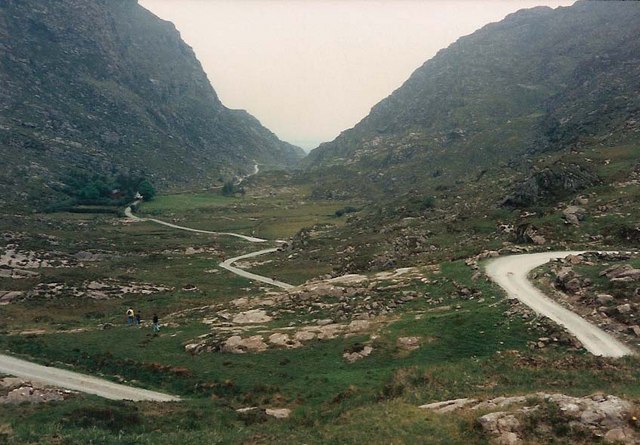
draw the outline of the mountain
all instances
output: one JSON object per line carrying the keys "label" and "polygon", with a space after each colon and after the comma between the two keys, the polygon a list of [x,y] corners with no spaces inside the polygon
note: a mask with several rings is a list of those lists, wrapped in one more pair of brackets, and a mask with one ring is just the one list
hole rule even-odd
{"label": "mountain", "polygon": [[554,9],[543,7],[520,11],[459,40],[417,69],[399,89],[372,108],[371,113],[353,128],[345,131],[334,141],[320,145],[303,160],[303,165],[316,175],[317,194],[332,196],[375,191],[395,194],[418,186],[431,187],[483,174],[486,170],[506,165],[520,164],[542,153],[580,148],[595,143],[640,140],[640,4],[636,2],[601,2],[581,1],[570,7]]}
{"label": "mountain", "polygon": [[245,111],[228,109],[221,103],[191,48],[184,43],[173,25],[156,17],[132,0],[3,0],[0,4],[0,154],[4,163],[0,176],[0,190],[5,204],[20,200],[46,201],[60,185],[60,180],[68,170],[79,169],[98,174],[143,174],[159,187],[202,186],[253,171],[254,163],[279,167],[291,165],[304,155],[302,150],[280,140]]}

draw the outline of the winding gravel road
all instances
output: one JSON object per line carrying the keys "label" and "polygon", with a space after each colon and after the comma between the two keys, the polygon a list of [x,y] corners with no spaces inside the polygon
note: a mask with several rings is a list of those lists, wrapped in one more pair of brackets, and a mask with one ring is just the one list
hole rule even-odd
{"label": "winding gravel road", "polygon": [[279,249],[275,248],[269,248],[228,259],[220,264],[221,267],[235,274],[253,280],[269,284],[285,289],[290,289],[294,287],[293,285],[270,278],[248,272],[244,270],[233,266],[233,263],[240,260],[275,252]]}
{"label": "winding gravel road", "polygon": [[575,313],[563,307],[545,295],[530,282],[527,277],[531,270],[546,263],[552,259],[563,258],[570,254],[577,255],[585,252],[579,251],[566,251],[564,252],[548,252],[500,257],[489,261],[486,266],[486,273],[490,278],[504,289],[511,298],[516,298],[531,308],[537,313],[547,317],[564,327],[579,340],[588,351],[595,355],[607,357],[619,357],[633,354],[632,350],[622,343],[596,326],[587,321]]}
{"label": "winding gravel road", "polygon": [[151,218],[140,218],[133,214],[132,210],[132,206],[139,202],[135,202],[129,206],[125,210],[125,215],[129,218],[140,221],[149,221],[169,227],[185,231],[200,233],[210,234],[215,235],[223,235],[235,237],[251,242],[258,243],[266,242],[269,240],[244,235],[235,233],[227,232],[219,232],[196,229],[186,227],[177,225],[160,220]]}
{"label": "winding gravel road", "polygon": [[[95,395],[114,400],[153,401],[165,402],[172,401],[179,401],[180,397],[114,383],[106,380],[75,372],[41,365],[16,358],[11,356],[0,354],[0,373],[11,375],[42,384],[65,388]],[[274,252],[278,248],[269,248],[232,258],[222,262],[220,266],[239,276],[266,283],[285,289],[292,288],[292,285],[266,277],[251,273],[233,266],[236,261]],[[137,202],[125,208],[125,215],[129,218],[142,221],[146,220],[180,230],[217,235],[225,235],[237,237],[253,243],[262,243],[268,240],[232,233],[207,231],[185,227],[150,218],[140,218],[134,215],[131,208]],[[256,174],[258,170],[257,164],[255,170]]]}
{"label": "winding gravel road", "polygon": [[83,392],[114,400],[151,401],[167,402],[172,401],[180,401],[179,397],[148,390],[123,385],[84,374],[37,364],[5,355],[0,354],[0,373],[16,376],[34,382]]}

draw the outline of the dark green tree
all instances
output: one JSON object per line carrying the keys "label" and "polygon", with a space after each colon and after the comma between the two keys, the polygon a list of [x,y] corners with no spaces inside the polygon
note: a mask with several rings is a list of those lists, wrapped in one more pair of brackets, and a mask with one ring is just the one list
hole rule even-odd
{"label": "dark green tree", "polygon": [[226,182],[225,182],[222,188],[222,195],[227,197],[233,195],[235,191],[235,187],[232,181],[228,181]]}
{"label": "dark green tree", "polygon": [[149,201],[153,199],[156,194],[156,190],[148,180],[144,179],[139,183],[137,188],[139,193],[141,194],[146,201]]}

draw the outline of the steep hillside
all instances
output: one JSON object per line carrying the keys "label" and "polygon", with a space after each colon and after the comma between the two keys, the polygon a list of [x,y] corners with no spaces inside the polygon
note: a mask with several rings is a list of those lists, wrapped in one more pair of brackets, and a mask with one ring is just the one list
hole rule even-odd
{"label": "steep hillside", "polygon": [[222,178],[252,171],[254,161],[265,165],[284,166],[292,164],[303,155],[301,150],[280,140],[245,111],[228,110],[218,98],[190,47],[185,44],[172,24],[159,19],[131,0],[5,0],[0,3],[0,155],[4,162],[0,176],[0,191],[6,204],[19,199],[46,201],[65,171],[78,168],[98,173],[143,173],[161,187],[192,184],[207,185]]}
{"label": "steep hillside", "polygon": [[608,139],[620,142],[640,139],[639,99],[640,41],[640,5],[636,2],[579,2],[573,6],[554,10],[544,7],[521,11],[461,39],[416,70],[403,86],[373,108],[370,114],[352,129],[343,132],[338,138],[315,149],[304,161],[306,167],[322,171],[325,167],[338,168],[338,174],[318,174],[318,194],[340,194],[346,189],[340,181],[358,173],[357,190],[397,192],[420,186],[429,187],[477,175],[487,169],[520,161],[523,155],[580,147]]}

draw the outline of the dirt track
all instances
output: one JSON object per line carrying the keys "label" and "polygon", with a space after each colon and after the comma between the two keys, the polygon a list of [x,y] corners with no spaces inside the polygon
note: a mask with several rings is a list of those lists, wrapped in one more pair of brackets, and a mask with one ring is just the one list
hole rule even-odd
{"label": "dirt track", "polygon": [[0,354],[0,373],[16,376],[30,381],[96,395],[113,400],[154,401],[166,402],[171,401],[179,401],[180,397],[114,383],[103,379],[61,369],[44,366],[9,356]]}
{"label": "dirt track", "polygon": [[531,270],[546,263],[551,259],[562,258],[570,254],[576,255],[584,252],[576,251],[567,251],[563,252],[548,252],[500,257],[489,261],[486,267],[486,273],[490,278],[504,289],[511,298],[516,298],[531,308],[537,313],[547,317],[564,327],[580,341],[588,351],[595,355],[610,357],[619,357],[633,354],[630,348],[596,326],[590,323],[575,313],[563,307],[546,296],[529,281],[527,277]]}
{"label": "dirt track", "polygon": [[240,276],[253,280],[269,284],[285,289],[293,288],[294,286],[271,278],[251,273],[239,268],[233,266],[233,263],[240,260],[254,257],[270,253],[276,252],[278,248],[270,248],[228,259],[219,265],[221,267]]}

